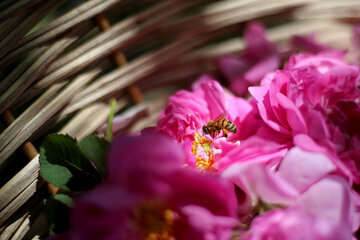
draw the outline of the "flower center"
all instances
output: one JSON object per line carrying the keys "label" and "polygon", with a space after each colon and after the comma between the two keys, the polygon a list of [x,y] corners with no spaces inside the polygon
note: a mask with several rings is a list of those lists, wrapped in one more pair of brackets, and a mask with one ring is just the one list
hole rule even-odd
{"label": "flower center", "polygon": [[172,234],[172,229],[175,215],[173,211],[169,209],[159,207],[157,204],[147,204],[140,207],[136,219],[137,224],[139,227],[141,235],[143,236],[145,240],[175,240]]}
{"label": "flower center", "polygon": [[192,154],[195,156],[196,160],[196,166],[199,170],[203,171],[214,170],[212,166],[214,162],[213,158],[214,154],[214,153],[211,149],[212,141],[209,140],[202,137],[196,132],[195,131],[194,140],[192,143]]}

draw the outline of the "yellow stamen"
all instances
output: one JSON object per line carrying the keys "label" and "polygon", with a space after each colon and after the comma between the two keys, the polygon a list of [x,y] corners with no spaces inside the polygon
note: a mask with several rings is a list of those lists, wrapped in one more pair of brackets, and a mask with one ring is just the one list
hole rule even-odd
{"label": "yellow stamen", "polygon": [[176,239],[173,236],[172,231],[175,215],[173,211],[169,209],[165,209],[160,207],[156,205],[149,204],[151,205],[145,205],[139,208],[139,214],[137,217],[137,223],[143,236],[145,240],[172,240]]}
{"label": "yellow stamen", "polygon": [[[212,168],[213,162],[214,164],[213,157],[213,153],[211,149],[211,146],[212,142],[202,137],[196,132],[195,132],[194,136],[194,140],[192,144],[192,154],[195,156],[196,160],[196,167],[202,171],[215,170]],[[200,156],[198,156],[198,147],[202,147],[207,156],[207,158],[203,158]]]}

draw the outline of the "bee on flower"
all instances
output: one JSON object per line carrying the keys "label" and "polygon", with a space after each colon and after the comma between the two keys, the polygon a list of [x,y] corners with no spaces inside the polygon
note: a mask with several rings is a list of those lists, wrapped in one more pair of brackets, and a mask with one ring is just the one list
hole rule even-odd
{"label": "bee on flower", "polygon": [[240,141],[255,133],[257,129],[254,106],[243,98],[237,97],[223,89],[219,83],[207,75],[203,75],[193,86],[193,91],[181,90],[169,98],[169,102],[157,122],[156,131],[164,134],[182,143],[193,156],[186,165],[194,166],[201,171],[219,171],[216,167],[216,162],[221,156],[223,147],[238,146]]}

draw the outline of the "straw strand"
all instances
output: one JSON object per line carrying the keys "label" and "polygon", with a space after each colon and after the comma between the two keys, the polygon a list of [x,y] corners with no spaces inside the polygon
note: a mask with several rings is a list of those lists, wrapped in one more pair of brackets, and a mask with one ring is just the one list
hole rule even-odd
{"label": "straw strand", "polygon": [[[135,104],[137,104],[143,102],[144,100],[143,96],[139,87],[134,83],[134,84],[129,85],[127,88],[128,93],[129,93],[131,98]],[[106,31],[110,29],[110,24],[109,22],[103,13],[96,15],[96,20],[98,24],[102,31]],[[126,64],[127,64],[126,58],[124,54],[123,53],[119,51],[115,51],[112,56],[114,61],[118,68],[119,67],[120,67]]]}

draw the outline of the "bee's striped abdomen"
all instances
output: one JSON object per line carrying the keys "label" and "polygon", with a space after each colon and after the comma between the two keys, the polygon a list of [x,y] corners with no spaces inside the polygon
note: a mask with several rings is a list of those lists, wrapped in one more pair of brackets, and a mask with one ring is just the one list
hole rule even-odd
{"label": "bee's striped abdomen", "polygon": [[221,119],[218,121],[218,125],[223,128],[225,128],[224,124],[226,120],[225,119]]}
{"label": "bee's striped abdomen", "polygon": [[236,125],[233,123],[229,121],[230,125],[231,126],[227,129],[231,132],[236,133],[237,132]]}
{"label": "bee's striped abdomen", "polygon": [[231,132],[236,133],[237,131],[235,124],[228,120],[224,119],[220,119],[218,122],[218,124],[220,127],[225,129]]}

